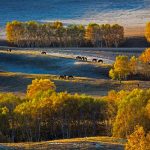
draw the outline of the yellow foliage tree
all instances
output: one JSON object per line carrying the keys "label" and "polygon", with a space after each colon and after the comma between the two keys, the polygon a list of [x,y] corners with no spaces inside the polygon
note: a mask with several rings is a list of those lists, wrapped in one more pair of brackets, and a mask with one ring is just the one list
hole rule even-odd
{"label": "yellow foliage tree", "polygon": [[136,74],[137,70],[138,61],[136,57],[134,56],[130,58],[129,67],[130,67],[130,71],[132,74]]}
{"label": "yellow foliage tree", "polygon": [[150,48],[147,49],[140,55],[139,60],[144,63],[150,63]]}
{"label": "yellow foliage tree", "polygon": [[114,68],[110,70],[109,75],[112,79],[117,79],[122,80],[120,79],[125,79],[127,76],[128,75],[130,74],[130,65],[129,64],[130,62],[127,56],[118,56],[117,55],[116,60],[114,64]]}
{"label": "yellow foliage tree", "polygon": [[126,145],[125,150],[150,150],[150,134],[148,134],[146,135],[144,130],[143,127],[137,126],[136,125],[135,132],[128,137],[128,141]]}
{"label": "yellow foliage tree", "polygon": [[21,43],[19,43],[23,38],[24,28],[22,23],[17,21],[14,21],[10,23],[8,22],[6,26],[6,34],[8,42],[18,44],[18,45]]}
{"label": "yellow foliage tree", "polygon": [[43,92],[51,91],[55,91],[56,87],[55,84],[48,79],[34,79],[36,80],[32,80],[32,84],[30,85],[28,85],[27,90],[27,97],[32,98],[34,98],[38,96]]}

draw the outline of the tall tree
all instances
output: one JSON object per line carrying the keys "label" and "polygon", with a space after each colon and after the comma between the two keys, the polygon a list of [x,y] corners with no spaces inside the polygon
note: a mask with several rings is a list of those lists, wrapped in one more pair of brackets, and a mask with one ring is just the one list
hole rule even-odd
{"label": "tall tree", "polygon": [[127,77],[130,73],[130,67],[129,62],[130,64],[129,58],[126,56],[117,56],[114,64],[114,68],[110,70],[109,74],[111,78],[114,78],[112,79],[116,78],[120,80],[124,79],[128,78]]}

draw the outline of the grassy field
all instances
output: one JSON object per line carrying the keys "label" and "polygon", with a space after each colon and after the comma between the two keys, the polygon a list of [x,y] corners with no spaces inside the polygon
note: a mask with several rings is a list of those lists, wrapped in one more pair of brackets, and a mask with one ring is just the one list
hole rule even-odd
{"label": "grassy field", "polygon": [[19,143],[14,143],[0,144],[0,149],[5,150],[107,150],[122,150],[124,149],[124,145],[126,141],[127,140],[121,139],[119,139],[111,137],[87,137],[85,138],[65,139],[61,140],[48,141],[44,142]]}
{"label": "grassy field", "polygon": [[[24,73],[10,72],[0,71],[0,92],[12,92],[18,95],[20,95],[25,96],[26,90],[28,85],[31,84],[32,80],[36,78],[44,78],[52,80],[56,85],[57,89],[56,88],[57,92],[67,91],[69,93],[73,94],[75,93],[91,95],[91,96],[98,97],[106,95],[110,90],[114,90],[118,91],[123,90],[129,90],[129,91],[133,89],[138,88],[138,83],[140,87],[141,88],[145,89],[150,88],[150,81],[140,81],[136,80],[132,81],[122,81],[122,84],[118,81],[114,81],[107,78],[97,79],[96,78],[80,77],[74,76],[74,79],[70,80],[61,80],[58,75],[44,74],[32,74]],[[47,141],[43,142],[19,143],[0,143],[0,150],[123,150],[126,140],[122,139],[119,139],[111,137],[87,137],[85,138],[65,139],[61,140]],[[22,51],[20,52],[15,52],[15,54],[22,55],[26,54],[27,55],[41,55],[37,52],[26,52]],[[110,65],[104,64],[103,67],[110,67]],[[42,56],[45,57],[50,57],[48,56]],[[100,64],[96,64],[94,65],[98,65]],[[6,52],[1,52],[4,53]]]}
{"label": "grassy field", "polygon": [[60,80],[56,75],[30,74],[15,73],[7,72],[0,72],[0,92],[13,92],[17,94],[22,94],[23,96],[26,91],[27,85],[31,84],[31,81],[36,78],[46,78],[51,80],[55,83],[57,88],[57,92],[67,91],[69,93],[75,94],[73,93],[85,94],[95,96],[101,96],[105,95],[111,90],[118,90],[116,91],[123,90],[131,90],[138,87],[137,86],[138,82],[140,84],[140,88],[150,88],[150,81],[123,81],[120,85],[120,82],[111,80],[87,78],[76,77],[72,80]]}
{"label": "grassy field", "polygon": [[[102,68],[110,68],[111,66],[112,65],[102,64],[92,64],[92,61],[91,64],[101,68],[99,68],[101,76],[101,78],[97,79],[96,78],[80,77],[74,76],[74,80],[61,80],[59,79],[59,75],[43,74],[34,74],[11,72],[7,72],[1,71],[0,74],[0,92],[13,92],[17,94],[21,94],[23,95],[26,93],[27,85],[31,84],[32,80],[36,78],[47,78],[55,82],[57,88],[57,92],[67,91],[67,92],[72,94],[76,93],[83,94],[91,95],[96,97],[101,96],[107,95],[108,91],[113,90],[118,90],[116,91],[123,90],[131,90],[138,87],[137,85],[138,83],[140,84],[140,88],[150,88],[150,81],[123,81],[120,85],[120,81],[114,81],[109,79],[107,74],[108,72],[103,69]],[[35,60],[40,58],[41,59],[46,61],[44,62],[50,63],[48,58],[52,56],[48,55],[44,56],[39,53],[39,51],[24,51],[18,50],[20,51],[12,51],[14,52],[10,54],[18,57],[17,58],[16,62],[23,63],[19,60],[30,58],[32,59],[27,60],[31,66],[35,63],[39,66],[40,64],[41,66],[40,61],[35,62]],[[7,54],[9,53],[5,51],[1,51],[0,54]],[[31,57],[24,58],[24,56],[31,56],[33,55],[38,57],[33,57],[34,59]],[[82,67],[81,71],[85,71],[85,67]],[[12,61],[15,61],[14,57],[10,64],[15,62]],[[8,61],[12,57],[7,57]],[[42,66],[44,67],[50,67],[46,65]]]}

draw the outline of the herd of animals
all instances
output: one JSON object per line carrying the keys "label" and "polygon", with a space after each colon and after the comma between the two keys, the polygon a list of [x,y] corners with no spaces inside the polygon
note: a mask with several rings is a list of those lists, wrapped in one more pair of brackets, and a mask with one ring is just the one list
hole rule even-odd
{"label": "herd of animals", "polygon": [[[87,62],[88,60],[88,58],[84,56],[76,56],[76,60],[83,61]],[[93,57],[92,62],[104,63],[102,59],[94,58]],[[46,51],[43,51],[40,53],[46,55],[47,54]]]}
{"label": "herd of animals", "polygon": [[[60,79],[68,80],[66,79],[70,80],[68,79],[74,79],[74,76],[70,75],[69,76],[65,75],[60,75],[59,78]],[[87,62],[88,60],[88,58],[84,56],[76,56],[76,60],[83,61]],[[93,62],[103,63],[103,61],[104,60],[100,59],[93,58],[92,61]],[[48,53],[45,51],[41,51],[42,56],[43,55],[46,55]],[[10,49],[7,49],[7,52],[12,52],[12,49],[8,48]]]}
{"label": "herd of animals", "polygon": [[[77,56],[76,59],[82,61],[86,61],[87,62],[88,61],[87,57],[83,56]],[[94,58],[93,57],[92,62],[104,63],[103,62],[103,60],[102,59]]]}
{"label": "herd of animals", "polygon": [[[88,60],[88,58],[84,56],[76,56],[76,60],[81,61],[87,62]],[[64,80],[68,79],[69,81],[69,79],[73,79],[75,78],[71,75],[69,76],[65,75],[61,75],[60,74],[59,79],[64,79]],[[92,61],[93,62],[104,63],[102,59],[93,58]],[[46,51],[43,51],[40,53],[46,55],[47,54]]]}

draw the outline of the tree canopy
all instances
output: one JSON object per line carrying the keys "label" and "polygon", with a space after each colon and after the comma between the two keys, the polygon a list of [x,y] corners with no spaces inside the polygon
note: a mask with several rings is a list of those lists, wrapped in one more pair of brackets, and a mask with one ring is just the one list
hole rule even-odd
{"label": "tree canopy", "polygon": [[98,98],[93,97],[84,95],[74,94],[69,94],[66,92],[57,93],[55,90],[56,89],[55,84],[48,79],[35,79],[28,87],[27,95],[24,97],[18,97],[13,94],[8,93],[0,94],[0,142],[38,141],[62,138],[82,137],[84,136],[113,135],[117,137],[122,137],[126,138],[133,133],[136,125],[142,126],[146,134],[150,131],[150,126],[149,128],[150,120],[150,89],[144,90],[140,89],[136,89],[132,91],[110,91],[106,96]]}
{"label": "tree canopy", "polygon": [[40,23],[33,21],[26,22],[12,21],[13,22],[8,22],[6,26],[6,33],[8,42],[17,46],[22,47],[59,47],[57,46],[66,47],[71,47],[92,46],[111,47],[113,46],[118,47],[121,42],[123,41],[124,37],[124,28],[121,26],[117,24],[113,25],[105,24],[104,25],[94,24],[90,23],[86,28],[86,26],[73,24],[72,25],[64,26],[62,22],[57,21],[50,23]]}

